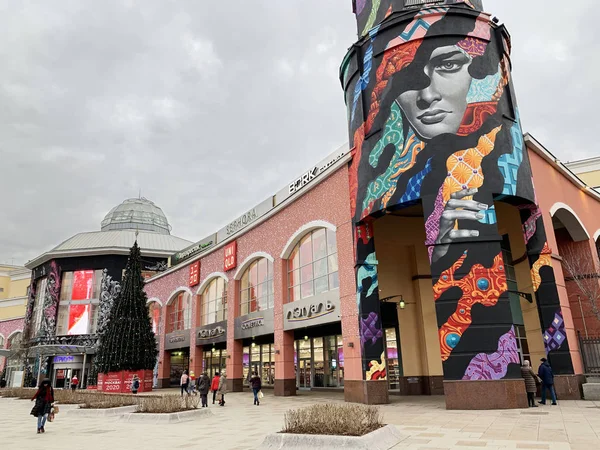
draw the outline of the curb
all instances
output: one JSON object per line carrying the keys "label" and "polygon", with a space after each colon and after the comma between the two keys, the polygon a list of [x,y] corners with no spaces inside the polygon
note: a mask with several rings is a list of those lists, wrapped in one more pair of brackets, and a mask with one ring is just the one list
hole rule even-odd
{"label": "curb", "polygon": [[213,415],[213,412],[207,408],[202,408],[198,409],[168,414],[139,413],[131,412],[123,415],[120,419],[126,422],[138,423],[142,422],[147,423],[163,424],[168,423],[179,423],[194,420],[196,417]]}
{"label": "curb", "polygon": [[379,429],[366,435],[359,437],[342,436],[310,435],[278,433],[267,435],[262,444],[257,449],[274,449],[293,448],[299,450],[318,450],[316,449],[329,450],[340,447],[351,449],[388,450],[395,446],[399,443],[408,438],[408,435],[403,435],[394,425],[387,425]]}
{"label": "curb", "polygon": [[[131,406],[117,407],[113,408],[101,409],[86,409],[78,408],[68,409],[66,412],[67,415],[76,415],[80,417],[98,417],[119,416],[136,411],[138,407],[136,404]],[[59,409],[61,406],[59,403]]]}

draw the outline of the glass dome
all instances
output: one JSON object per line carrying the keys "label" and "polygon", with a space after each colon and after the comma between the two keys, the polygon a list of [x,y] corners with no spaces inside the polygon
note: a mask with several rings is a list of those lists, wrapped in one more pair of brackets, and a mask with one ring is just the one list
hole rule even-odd
{"label": "glass dome", "polygon": [[101,231],[118,230],[140,230],[151,231],[163,234],[170,234],[171,228],[163,211],[152,202],[144,198],[133,198],[127,200],[115,207],[106,215],[101,224]]}

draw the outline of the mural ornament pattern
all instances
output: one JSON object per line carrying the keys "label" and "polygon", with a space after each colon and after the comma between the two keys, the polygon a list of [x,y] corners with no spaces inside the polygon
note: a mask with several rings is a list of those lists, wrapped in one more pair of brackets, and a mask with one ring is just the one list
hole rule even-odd
{"label": "mural ornament pattern", "polygon": [[514,325],[509,332],[501,337],[498,342],[498,350],[494,353],[490,355],[483,353],[477,355],[471,362],[468,367],[463,380],[477,381],[486,380],[499,380],[505,377],[508,371],[509,364],[518,364],[520,367],[520,360]]}

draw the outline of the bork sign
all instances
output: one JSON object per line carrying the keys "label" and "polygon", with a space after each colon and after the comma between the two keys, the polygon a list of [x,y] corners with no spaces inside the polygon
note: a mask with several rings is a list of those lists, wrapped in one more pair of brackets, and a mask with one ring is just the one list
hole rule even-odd
{"label": "bork sign", "polygon": [[237,240],[227,245],[224,250],[224,271],[226,272],[233,269],[237,266]]}

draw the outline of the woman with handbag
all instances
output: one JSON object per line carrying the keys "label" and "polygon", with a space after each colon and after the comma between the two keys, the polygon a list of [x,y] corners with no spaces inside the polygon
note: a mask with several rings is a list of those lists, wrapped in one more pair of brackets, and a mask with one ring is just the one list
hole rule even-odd
{"label": "woman with handbag", "polygon": [[528,407],[538,407],[535,403],[535,395],[537,391],[537,383],[539,382],[539,378],[537,376],[534,372],[532,368],[529,360],[525,360],[521,369],[521,375],[525,381],[526,390],[528,399]]}
{"label": "woman with handbag", "polygon": [[254,405],[259,406],[260,404],[259,398],[259,394],[261,391],[262,385],[262,381],[260,377],[258,376],[257,372],[253,372],[252,376],[249,381],[253,392],[254,398]]}
{"label": "woman with handbag", "polygon": [[35,395],[33,396],[32,401],[35,400],[35,404],[30,414],[37,418],[37,434],[46,432],[44,428],[47,419],[52,410],[52,405],[54,401],[54,392],[49,379],[44,379],[40,385]]}

